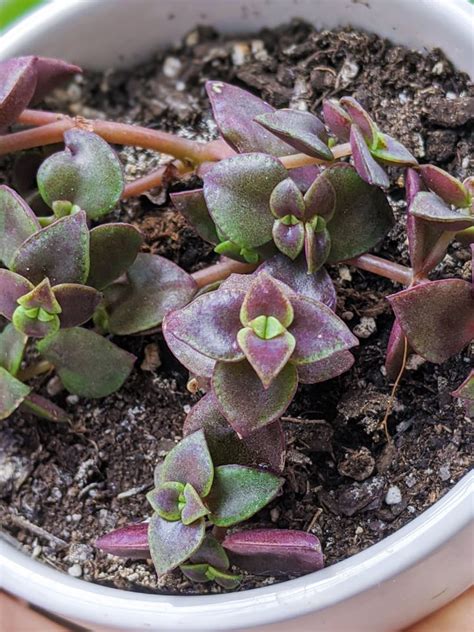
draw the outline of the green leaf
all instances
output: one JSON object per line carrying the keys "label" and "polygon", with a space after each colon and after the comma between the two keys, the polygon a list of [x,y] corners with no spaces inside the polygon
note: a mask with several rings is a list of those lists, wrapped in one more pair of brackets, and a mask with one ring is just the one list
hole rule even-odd
{"label": "green leaf", "polygon": [[6,419],[11,413],[13,413],[31,391],[30,387],[24,384],[13,376],[4,368],[0,366],[0,420]]}
{"label": "green leaf", "polygon": [[108,340],[90,330],[79,328],[62,329],[55,334],[37,343],[38,350],[55,366],[59,376],[67,390],[78,395],[91,398],[105,397],[120,388],[130,373],[136,357],[121,349]]}
{"label": "green leaf", "polygon": [[180,498],[184,490],[184,484],[177,482],[169,481],[163,483],[157,488],[150,491],[146,496],[154,511],[158,513],[158,515],[167,520],[172,521],[180,520],[181,515],[181,511],[179,506]]}
{"label": "green leaf", "polygon": [[85,210],[89,218],[97,219],[110,211],[119,200],[123,190],[123,178],[122,169],[119,159],[108,143],[94,133],[77,128],[73,128],[64,133],[65,150],[51,156],[45,160],[38,171],[37,178],[39,190],[46,203],[51,207],[56,200],[67,200]]}
{"label": "green leaf", "polygon": [[41,227],[34,213],[20,196],[6,185],[0,186],[0,262],[3,262],[9,268],[17,248],[29,237],[40,229]]}
{"label": "green leaf", "polygon": [[47,399],[35,393],[30,393],[23,401],[21,405],[21,409],[31,413],[41,418],[56,422],[62,422],[70,420],[68,414],[61,408]]}
{"label": "green leaf", "polygon": [[156,514],[151,517],[148,528],[148,539],[151,555],[157,574],[162,575],[174,569],[187,560],[199,547],[204,539],[205,533],[204,518],[199,520],[190,525],[185,525],[179,521],[168,521]]}
{"label": "green leaf", "polygon": [[229,527],[248,519],[275,498],[282,485],[282,479],[268,472],[238,465],[224,465],[216,468],[213,487],[207,501],[208,506],[211,512],[209,518],[216,526]]}
{"label": "green leaf", "polygon": [[270,210],[270,197],[273,190],[278,183],[287,178],[287,172],[279,160],[269,155],[258,153],[240,155],[220,161],[204,175],[204,194],[209,211],[218,228],[232,241],[247,249],[261,246],[272,239],[273,217]]}
{"label": "green leaf", "polygon": [[197,190],[186,191],[175,193],[171,193],[170,197],[175,207],[195,229],[201,238],[214,245],[218,244],[220,240],[216,230],[216,227],[209,213],[202,188]]}
{"label": "green leaf", "polygon": [[123,274],[135,261],[143,240],[141,233],[133,226],[121,223],[112,223],[99,226],[90,231],[90,266],[87,284],[100,290],[103,289]]}
{"label": "green leaf", "polygon": [[333,186],[336,193],[336,205],[334,215],[327,225],[331,238],[331,250],[329,255],[328,262],[332,263],[352,258],[368,251],[384,238],[393,225],[393,216],[390,205],[382,191],[378,188],[365,183],[351,166],[340,164],[324,171],[324,177],[328,178]]}
{"label": "green leaf", "polygon": [[7,370],[12,376],[16,375],[21,365],[28,337],[17,330],[12,324],[8,324],[0,334],[0,366]]}
{"label": "green leaf", "polygon": [[183,496],[184,498],[184,506],[181,513],[181,522],[186,525],[194,523],[197,520],[207,515],[209,511],[203,503],[199,495],[196,491],[193,486],[188,483],[184,488]]}

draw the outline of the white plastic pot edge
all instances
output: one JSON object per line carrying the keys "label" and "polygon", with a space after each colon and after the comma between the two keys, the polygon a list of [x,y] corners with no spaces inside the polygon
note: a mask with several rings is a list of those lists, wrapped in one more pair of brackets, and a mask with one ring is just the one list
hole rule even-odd
{"label": "white plastic pot edge", "polygon": [[[43,608],[69,619],[112,628],[136,630],[149,629],[177,630],[189,632],[193,630],[231,630],[283,621],[328,608],[385,581],[393,579],[406,568],[415,565],[471,524],[474,517],[473,493],[474,473],[470,473],[458,482],[454,488],[433,506],[400,530],[355,556],[316,573],[278,584],[245,592],[195,597],[191,596],[173,597],[129,592],[92,584],[70,577],[30,558],[6,543],[2,543],[3,588]],[[364,629],[373,629],[368,621],[364,623]],[[466,557],[473,551],[465,550]],[[438,600],[437,608],[444,602]]]}

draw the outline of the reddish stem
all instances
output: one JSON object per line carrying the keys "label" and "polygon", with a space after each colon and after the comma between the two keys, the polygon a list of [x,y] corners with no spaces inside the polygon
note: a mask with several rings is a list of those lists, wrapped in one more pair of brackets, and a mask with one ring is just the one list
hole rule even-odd
{"label": "reddish stem", "polygon": [[412,282],[413,273],[411,268],[402,265],[371,254],[364,254],[345,262],[358,268],[392,280],[407,286]]}
{"label": "reddish stem", "polygon": [[256,269],[257,265],[243,263],[231,260],[232,259],[224,259],[223,261],[193,273],[192,275],[198,286],[200,288],[225,279],[234,273],[245,274],[252,272]]}
{"label": "reddish stem", "polygon": [[177,178],[179,174],[180,176],[193,170],[180,162],[175,160],[175,162],[164,165],[146,175],[131,182],[126,185],[122,194],[122,199],[127,199],[131,197],[138,196],[145,192],[162,185],[165,178]]}

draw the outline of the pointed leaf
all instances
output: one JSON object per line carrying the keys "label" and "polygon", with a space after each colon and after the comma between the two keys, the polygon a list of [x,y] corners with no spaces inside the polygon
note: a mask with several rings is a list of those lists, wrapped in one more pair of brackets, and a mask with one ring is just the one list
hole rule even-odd
{"label": "pointed leaf", "polygon": [[301,252],[304,246],[304,241],[305,229],[303,223],[299,222],[293,225],[286,225],[280,220],[276,219],[273,226],[272,233],[273,239],[275,244],[280,251],[292,260],[296,259]]}
{"label": "pointed leaf", "polygon": [[250,93],[235,86],[218,81],[207,81],[206,89],[212,108],[215,121],[221,134],[228,143],[240,153],[249,152],[265,152],[277,156],[288,155],[294,153],[293,148],[281,141],[255,122],[254,118],[258,115],[273,112],[274,108],[264,101]]}
{"label": "pointed leaf", "polygon": [[283,483],[282,479],[268,472],[238,465],[224,465],[216,468],[214,483],[207,502],[211,512],[209,518],[211,522],[220,527],[228,527],[248,519],[256,513],[276,497]]}
{"label": "pointed leaf", "polygon": [[410,211],[412,215],[421,219],[441,225],[439,227],[446,231],[458,232],[474,225],[474,216],[467,214],[466,215],[457,210],[453,210],[437,195],[433,193],[421,191],[416,196],[410,208]]}
{"label": "pointed leaf", "polygon": [[30,309],[41,308],[50,314],[57,314],[61,312],[61,307],[57,301],[50,284],[49,279],[46,278],[41,282],[27,294],[19,298],[17,302],[26,309]]}
{"label": "pointed leaf", "polygon": [[247,327],[240,330],[238,336],[238,341],[240,346],[244,352],[248,361],[256,372],[262,383],[264,388],[268,388],[287,363],[293,352],[295,345],[295,340],[292,335],[286,332],[272,339],[265,340],[256,335],[251,328]]}
{"label": "pointed leaf", "polygon": [[6,419],[11,414],[12,414],[30,392],[31,388],[17,379],[4,368],[0,366],[0,420]]}
{"label": "pointed leaf", "polygon": [[206,497],[212,486],[214,471],[212,460],[207,445],[204,432],[200,430],[186,437],[171,450],[166,457],[160,471],[160,479],[162,482],[173,481],[185,484],[190,483],[201,497]]}
{"label": "pointed leaf", "polygon": [[260,246],[271,240],[273,220],[269,204],[271,193],[278,183],[287,178],[286,170],[278,159],[266,154],[255,153],[241,155],[222,160],[213,167],[204,177],[204,194],[209,211],[216,224],[227,236],[231,240],[243,247],[252,248]]}
{"label": "pointed leaf", "polygon": [[253,529],[230,534],[226,536],[223,545],[229,553],[233,563],[240,567],[252,573],[273,575],[304,574],[320,570],[325,564],[320,542],[316,536],[302,531],[273,529]]}
{"label": "pointed leaf", "polygon": [[49,314],[40,308],[29,310],[19,305],[12,316],[12,322],[16,329],[30,337],[39,338],[43,338],[57,332],[60,326],[59,317],[55,314]]}
{"label": "pointed leaf", "polygon": [[323,304],[301,296],[294,296],[292,302],[295,316],[293,322],[289,328],[289,332],[294,336],[297,343],[290,362],[298,364],[309,364],[326,358],[339,351],[346,350],[358,344],[358,340],[351,332],[342,320],[334,314],[332,310]]}
{"label": "pointed leaf", "polygon": [[314,181],[304,196],[304,200],[306,208],[305,217],[308,220],[316,216],[320,216],[327,222],[333,217],[336,206],[336,193],[333,185],[328,178],[321,174]]}
{"label": "pointed leaf", "polygon": [[416,352],[430,362],[441,363],[460,352],[474,337],[474,300],[471,290],[471,283],[458,279],[448,279],[421,284],[388,297],[400,325],[410,344]]}
{"label": "pointed leaf", "polygon": [[108,340],[90,330],[75,327],[68,329],[62,329],[52,336],[37,343],[38,349],[46,359],[55,365],[58,374],[66,389],[80,396],[95,398],[104,397],[119,389],[130,373],[136,357],[121,349]]}
{"label": "pointed leaf", "polygon": [[321,173],[321,169],[316,165],[309,165],[306,166],[294,168],[289,171],[289,176],[296,184],[302,193],[305,194],[318,175]]}
{"label": "pointed leaf", "polygon": [[333,155],[327,144],[328,136],[323,123],[313,113],[296,110],[286,109],[281,109],[273,112],[256,116],[254,120],[279,138],[293,147],[298,151],[310,156],[324,160],[330,161],[334,159]]}
{"label": "pointed leaf", "polygon": [[293,309],[289,298],[284,291],[284,286],[277,281],[275,281],[267,272],[263,271],[255,276],[246,294],[240,310],[240,319],[243,325],[247,325],[253,320],[262,315],[269,317],[271,316],[277,319],[283,327],[288,327],[293,320]]}
{"label": "pointed leaf", "polygon": [[83,285],[68,283],[53,286],[54,294],[61,308],[61,312],[59,315],[60,327],[67,328],[78,326],[88,321],[94,313],[101,300],[101,294],[94,288]]}
{"label": "pointed leaf", "polygon": [[169,194],[171,199],[176,208],[196,230],[200,237],[211,244],[217,244],[221,241],[218,236],[214,222],[208,210],[204,196],[203,189],[187,191]]}
{"label": "pointed leaf", "polygon": [[281,417],[288,407],[294,396],[297,386],[297,371],[293,365],[287,364],[274,380],[268,389],[264,388],[256,373],[247,361],[235,363],[217,362],[212,381],[213,388],[222,412],[239,436],[244,437]]}
{"label": "pointed leaf", "polygon": [[19,57],[7,60],[0,64],[0,130],[5,127],[13,123],[27,106],[33,97],[37,82],[36,63],[36,58],[31,57]]}
{"label": "pointed leaf", "polygon": [[146,254],[139,254],[132,265],[128,268],[126,283],[120,280],[104,289],[104,296],[108,317],[108,324],[110,332],[122,335],[128,335],[154,328],[160,324],[166,314],[187,304],[191,300],[197,289],[196,283],[191,276],[174,263],[158,255]]}
{"label": "pointed leaf", "polygon": [[0,262],[3,262],[9,268],[18,247],[29,237],[41,228],[39,222],[33,212],[22,198],[14,191],[5,185],[0,185]]}
{"label": "pointed leaf", "polygon": [[142,234],[133,226],[120,223],[112,223],[99,226],[90,231],[90,266],[87,284],[100,290],[103,289],[123,274],[135,261],[143,240]]}
{"label": "pointed leaf", "polygon": [[315,273],[324,265],[329,255],[331,248],[330,232],[326,229],[320,230],[314,230],[310,223],[305,224],[305,239],[304,243],[305,257],[307,263],[308,273]]}
{"label": "pointed leaf", "polygon": [[239,316],[240,309],[244,298],[244,293],[237,290],[218,290],[200,296],[183,308],[168,314],[163,324],[163,329],[173,351],[173,340],[168,338],[168,331],[174,337],[195,349],[200,353],[214,359],[220,359],[233,362],[242,359],[244,355],[237,342],[237,333],[242,327]]}
{"label": "pointed leaf", "polygon": [[285,456],[285,444],[283,432],[279,421],[274,422],[256,431],[249,436],[240,439],[220,411],[215,394],[211,390],[195,404],[186,417],[183,428],[183,435],[186,436],[198,430],[203,429],[214,465],[235,464],[253,466],[266,465],[276,472],[281,472],[284,466]]}
{"label": "pointed leaf", "polygon": [[205,533],[204,521],[202,518],[190,525],[185,525],[178,521],[167,521],[156,514],[151,517],[148,527],[148,538],[151,557],[158,575],[164,574],[172,570],[187,560],[199,547],[204,539]]}
{"label": "pointed leaf", "polygon": [[96,219],[109,212],[119,200],[123,190],[123,177],[121,164],[116,154],[106,141],[92,132],[77,128],[73,128],[64,133],[65,150],[51,156],[45,160],[38,171],[37,178],[39,190],[46,203],[51,207],[56,200],[66,200],[86,211],[89,218]]}
{"label": "pointed leaf", "polygon": [[351,117],[347,113],[339,104],[337,101],[331,100],[323,100],[323,114],[325,122],[328,127],[336,137],[338,139],[342,141],[348,141],[350,136],[350,130],[352,123]]}
{"label": "pointed leaf", "polygon": [[163,334],[166,342],[172,353],[178,360],[191,374],[204,378],[210,379],[214,370],[216,361],[200,353],[192,347],[178,339],[166,326],[167,320],[165,319],[163,326]]}
{"label": "pointed leaf", "polygon": [[286,284],[296,293],[324,303],[334,310],[336,303],[336,295],[333,283],[326,270],[322,268],[313,274],[307,274],[307,269],[304,257],[300,257],[293,262],[283,255],[277,255],[262,263],[255,274],[264,271],[271,275],[274,278]]}
{"label": "pointed leaf", "polygon": [[386,353],[385,366],[387,377],[391,380],[395,380],[399,374],[402,368],[405,348],[405,335],[397,319],[395,319],[391,330]]}
{"label": "pointed leaf", "polygon": [[332,379],[349,370],[353,365],[355,360],[353,355],[348,350],[344,350],[335,353],[324,359],[312,363],[297,366],[299,382],[305,384],[312,384],[326,381]]}
{"label": "pointed leaf", "polygon": [[299,219],[303,219],[305,212],[305,204],[303,196],[297,185],[292,178],[289,177],[277,184],[271,193],[270,200],[270,208],[273,215],[280,219],[288,215],[292,215]]}
{"label": "pointed leaf", "polygon": [[379,132],[378,135],[378,144],[376,149],[372,150],[373,157],[386,163],[402,166],[411,166],[419,164],[414,156],[407,150],[405,146],[390,136]]}
{"label": "pointed leaf", "polygon": [[226,570],[229,568],[229,561],[226,552],[218,540],[212,535],[208,534],[204,539],[199,549],[190,557],[190,561],[194,564],[207,564],[212,565],[215,569]]}
{"label": "pointed leaf", "polygon": [[27,341],[27,336],[17,330],[12,324],[8,324],[0,334],[0,366],[7,370],[12,376],[16,375],[21,365]]}
{"label": "pointed leaf", "polygon": [[94,545],[108,554],[133,559],[145,559],[150,558],[150,552],[148,542],[148,523],[145,522],[137,524],[131,524],[107,533],[96,540]]}
{"label": "pointed leaf", "polygon": [[32,101],[33,104],[39,103],[49,92],[66,80],[70,78],[75,74],[83,72],[81,68],[75,65],[71,64],[59,59],[43,57],[37,57],[36,62],[37,82],[36,87]]}
{"label": "pointed leaf", "polygon": [[352,97],[344,97],[340,99],[340,105],[345,109],[352,121],[360,130],[364,139],[369,147],[372,148],[376,146],[377,138],[377,127],[374,121],[362,106]]}
{"label": "pointed leaf", "polygon": [[60,219],[29,237],[18,249],[12,261],[11,267],[13,271],[23,275],[36,285],[46,277],[48,277],[52,285],[64,283],[84,283],[88,275],[89,265],[89,236],[85,212],[81,211],[72,215]]}
{"label": "pointed leaf", "polygon": [[471,370],[470,374],[466,379],[455,391],[451,393],[452,396],[461,400],[466,410],[466,414],[469,416],[474,416],[474,370]]}
{"label": "pointed leaf", "polygon": [[351,129],[350,140],[353,160],[357,172],[364,181],[372,185],[384,188],[390,187],[390,181],[385,171],[376,161],[373,157],[360,129],[357,125],[352,125]]}
{"label": "pointed leaf", "polygon": [[0,314],[10,320],[18,306],[18,299],[32,290],[34,286],[26,279],[20,275],[5,269],[0,269]]}
{"label": "pointed leaf", "polygon": [[424,182],[428,188],[436,194],[445,202],[453,205],[459,208],[469,207],[471,203],[471,196],[468,190],[461,182],[439,167],[432,165],[421,165],[419,169]]}
{"label": "pointed leaf", "polygon": [[61,408],[49,400],[35,393],[30,393],[23,401],[20,409],[32,413],[37,416],[44,419],[55,422],[64,422],[70,419],[67,413]]}
{"label": "pointed leaf", "polygon": [[384,238],[393,225],[393,215],[390,205],[382,191],[365,183],[351,166],[340,164],[324,171],[324,176],[330,180],[336,192],[336,206],[333,218],[328,223],[327,227],[331,237],[331,251],[327,262],[332,263],[352,258],[368,251]]}
{"label": "pointed leaf", "polygon": [[181,516],[181,511],[179,507],[179,500],[184,490],[184,485],[178,482],[168,481],[163,483],[157,488],[152,490],[146,495],[147,499],[154,511],[164,519],[172,521],[180,520]]}
{"label": "pointed leaf", "polygon": [[209,512],[205,505],[203,503],[199,495],[196,491],[193,486],[188,483],[184,488],[183,496],[184,494],[185,504],[181,514],[181,522],[186,525],[194,523],[197,520],[206,516]]}

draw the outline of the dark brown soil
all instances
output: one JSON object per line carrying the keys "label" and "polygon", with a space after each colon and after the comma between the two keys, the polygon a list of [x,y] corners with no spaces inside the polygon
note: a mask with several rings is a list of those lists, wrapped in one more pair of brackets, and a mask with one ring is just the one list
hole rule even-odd
{"label": "dark brown soil", "polygon": [[[355,367],[343,377],[320,385],[301,388],[285,419],[288,449],[285,492],[252,521],[258,525],[309,530],[320,537],[328,565],[355,554],[403,526],[445,494],[470,466],[472,426],[449,394],[468,374],[468,352],[438,367],[413,357],[398,390],[389,428],[395,444],[387,446],[381,424],[391,387],[383,372],[384,353],[392,318],[384,297],[399,288],[390,282],[342,265],[331,269],[339,294],[338,312],[361,339]],[[352,94],[369,108],[383,129],[402,140],[420,160],[434,162],[462,179],[468,175],[473,148],[473,94],[465,75],[455,71],[440,50],[424,56],[368,34],[349,31],[316,33],[310,26],[296,22],[273,31],[265,31],[251,39],[223,40],[210,28],[197,28],[178,49],[157,56],[132,72],[107,72],[102,75],[89,75],[57,94],[47,105],[73,114],[131,121],[206,139],[216,136],[203,88],[205,78],[234,82],[259,94],[277,106],[305,107],[318,113],[323,96]],[[0,475],[1,516],[6,536],[43,562],[87,580],[134,590],[198,593],[219,588],[192,584],[176,572],[158,580],[150,563],[111,558],[93,549],[94,539],[110,529],[145,518],[150,513],[145,498],[155,465],[180,437],[184,415],[196,399],[186,391],[186,376],[158,335],[115,340],[138,355],[137,369],[120,392],[100,401],[87,401],[60,393],[55,399],[72,414],[72,424],[54,424],[16,413],[1,428]],[[211,251],[172,209],[165,190],[154,193],[125,203],[114,217],[136,223],[146,234],[146,249],[168,257],[191,272],[215,259]],[[391,198],[398,223],[379,249],[386,257],[407,263],[403,221],[404,204],[396,188]],[[146,173],[163,158],[144,150],[124,149],[121,153],[129,180]],[[469,252],[455,243],[434,276],[469,276]],[[139,368],[150,344],[158,344],[162,363],[154,372]],[[242,590],[276,581],[246,575]],[[54,386],[47,376],[39,387],[51,390]]]}

